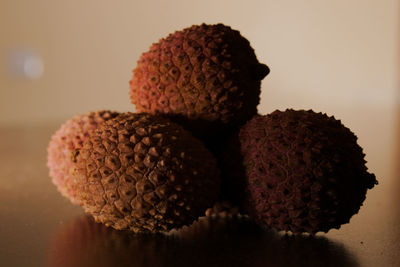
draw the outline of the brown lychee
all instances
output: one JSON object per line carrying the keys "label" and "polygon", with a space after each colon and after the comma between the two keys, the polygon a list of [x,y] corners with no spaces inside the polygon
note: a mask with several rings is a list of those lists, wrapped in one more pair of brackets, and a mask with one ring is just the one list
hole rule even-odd
{"label": "brown lychee", "polygon": [[62,124],[55,134],[52,136],[47,149],[48,152],[47,165],[49,169],[49,174],[52,178],[52,182],[54,183],[61,194],[75,204],[79,203],[76,198],[76,192],[72,189],[75,178],[73,173],[74,165],[72,158],[74,151],[81,148],[84,141],[97,127],[101,123],[117,116],[118,112],[106,111],[98,111],[76,116]]}
{"label": "brown lychee", "polygon": [[333,228],[338,228],[343,224],[348,223],[351,217],[358,212],[365,199],[367,190],[373,188],[376,183],[375,175],[368,172],[362,148],[357,144],[357,136],[338,120],[325,114],[302,110],[277,111],[265,116],[256,116],[248,122],[241,129],[239,135],[241,154],[245,171],[244,183],[247,194],[246,202],[249,214],[259,222],[279,230],[290,231],[297,233],[307,232],[312,234],[321,231],[326,232]]}
{"label": "brown lychee", "polygon": [[248,40],[242,36],[240,32],[222,24],[209,25],[204,24],[192,26],[175,32],[153,44],[148,51],[142,54],[133,73],[133,77],[130,83],[130,97],[137,111],[165,115],[181,124],[199,138],[212,136],[231,127],[240,125],[256,114],[260,96],[260,82],[269,72],[269,68],[257,60],[255,53]]}
{"label": "brown lychee", "polygon": [[219,175],[216,165],[216,160],[203,144],[180,126],[166,119],[142,113],[123,113],[117,117],[102,124],[98,128],[84,143],[83,148],[77,151],[75,159],[78,166],[77,172],[80,179],[76,186],[77,196],[86,212],[90,213],[96,220],[116,229],[129,229],[135,232],[165,232],[191,223],[204,213],[218,197],[220,184]]}

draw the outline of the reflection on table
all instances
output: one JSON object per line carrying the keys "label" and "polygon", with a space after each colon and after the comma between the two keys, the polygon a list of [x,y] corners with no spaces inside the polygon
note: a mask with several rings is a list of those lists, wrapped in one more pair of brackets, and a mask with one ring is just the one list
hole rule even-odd
{"label": "reflection on table", "polygon": [[203,217],[193,224],[178,231],[173,231],[167,235],[161,234],[136,234],[124,231],[117,231],[94,222],[91,218],[84,216],[75,219],[71,224],[60,227],[53,237],[48,253],[48,266],[179,266],[298,266],[330,266],[353,267],[359,266],[356,260],[345,250],[343,245],[332,241],[324,237],[304,235],[296,236],[282,234],[272,230],[261,228],[245,217],[239,218]]}

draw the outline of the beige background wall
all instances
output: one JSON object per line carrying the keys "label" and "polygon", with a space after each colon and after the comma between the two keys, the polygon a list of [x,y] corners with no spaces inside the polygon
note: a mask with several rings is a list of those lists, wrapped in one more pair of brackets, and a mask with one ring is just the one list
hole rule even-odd
{"label": "beige background wall", "polygon": [[[75,114],[103,108],[123,110],[133,110],[128,98],[128,80],[139,56],[153,42],[173,31],[202,22],[214,23],[223,22],[241,31],[251,42],[260,60],[270,66],[272,72],[263,82],[262,101],[258,109],[264,114],[278,108],[312,108],[334,114],[343,109],[381,108],[394,105],[394,100],[398,87],[400,22],[399,18],[400,4],[395,0],[367,1],[363,0],[315,1],[215,1],[134,1],[130,0],[104,1],[0,0],[0,49],[1,57],[0,88],[0,124],[6,124],[65,119]],[[41,79],[29,80],[18,79],[9,75],[7,57],[12,50],[26,48],[39,54],[44,59],[45,71]]]}
{"label": "beige background wall", "polygon": [[[151,44],[172,31],[203,22],[211,23],[222,22],[238,30],[249,39],[259,59],[270,66],[271,72],[262,85],[262,99],[258,110],[264,114],[276,109],[295,108],[311,108],[333,114],[342,120],[359,135],[361,143],[374,148],[385,144],[373,141],[378,138],[394,140],[394,134],[396,97],[398,97],[400,65],[399,44],[400,36],[399,1],[394,0],[368,1],[363,0],[307,1],[268,0],[260,1],[177,1],[138,1],[126,0],[112,1],[78,0],[64,1],[42,0],[0,0],[0,126],[46,123],[50,121],[59,123],[75,114],[98,109],[135,110],[128,97],[128,82],[137,59]],[[45,69],[43,76],[36,80],[19,79],[10,75],[8,57],[14,49],[28,49],[43,57]]]}

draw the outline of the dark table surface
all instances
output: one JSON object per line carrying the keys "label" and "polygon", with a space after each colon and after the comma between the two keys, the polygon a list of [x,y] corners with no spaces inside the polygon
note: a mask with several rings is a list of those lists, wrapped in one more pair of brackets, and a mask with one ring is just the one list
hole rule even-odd
{"label": "dark table surface", "polygon": [[[380,183],[377,187],[368,192],[367,198],[359,213],[352,218],[349,224],[343,225],[340,230],[332,230],[325,234],[292,236],[259,227],[245,219],[202,218],[191,226],[167,235],[136,235],[103,227],[84,215],[80,207],[74,206],[60,195],[52,184],[46,166],[46,147],[51,134],[57,129],[58,125],[41,127],[7,128],[0,129],[0,266],[326,266],[341,266],[345,267],[368,266],[400,266],[400,185],[397,181],[397,169],[387,167],[394,165],[395,154],[385,153],[375,157],[375,171]],[[382,147],[378,144],[372,147]]]}

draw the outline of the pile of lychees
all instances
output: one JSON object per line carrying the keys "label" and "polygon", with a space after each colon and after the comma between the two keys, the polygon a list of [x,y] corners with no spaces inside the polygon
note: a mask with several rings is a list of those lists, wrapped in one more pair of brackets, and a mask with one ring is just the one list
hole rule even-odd
{"label": "pile of lychees", "polygon": [[357,213],[365,198],[367,189],[371,189],[377,182],[374,175],[367,171],[363,151],[357,143],[357,137],[338,120],[325,114],[302,110],[276,111],[267,115],[256,114],[259,101],[261,81],[269,72],[269,68],[259,62],[248,41],[237,31],[223,24],[211,25],[202,24],[177,31],[155,43],[139,58],[130,83],[130,97],[138,113],[121,113],[109,111],[100,111],[74,117],[63,124],[53,136],[48,147],[48,165],[53,182],[61,193],[94,217],[98,221],[117,229],[129,229],[135,232],[165,232],[190,224],[218,201],[228,201],[261,224],[293,233],[327,231],[332,228],[338,228]]}

